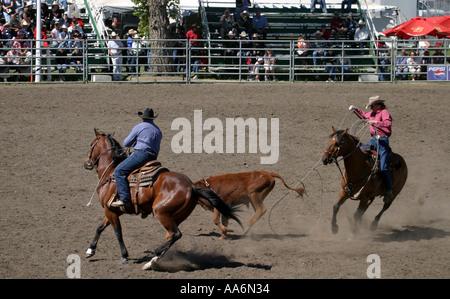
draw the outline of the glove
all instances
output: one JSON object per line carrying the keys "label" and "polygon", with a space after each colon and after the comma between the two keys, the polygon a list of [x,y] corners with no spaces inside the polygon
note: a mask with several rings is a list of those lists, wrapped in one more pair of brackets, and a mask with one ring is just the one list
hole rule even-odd
{"label": "glove", "polygon": [[352,105],[350,106],[349,107],[349,111],[351,111],[355,109],[356,107]]}

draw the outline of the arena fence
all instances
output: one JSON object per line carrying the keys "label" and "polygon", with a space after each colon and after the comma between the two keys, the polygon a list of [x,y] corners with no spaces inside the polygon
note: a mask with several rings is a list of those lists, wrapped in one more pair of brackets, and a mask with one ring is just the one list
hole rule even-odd
{"label": "arena fence", "polygon": [[[1,39],[0,83],[63,83],[114,82],[131,82],[154,83],[169,82],[188,83],[211,82],[240,82],[256,83],[268,81],[282,83],[289,83],[298,81],[357,82],[399,82],[422,81],[450,81],[450,57],[448,53],[449,40],[428,40],[432,46],[427,49],[419,48],[418,41],[392,41],[386,42],[366,41],[361,49],[358,42],[347,40],[323,41],[317,45],[315,40],[308,41],[311,46],[306,54],[300,56],[296,40],[273,40],[267,41],[249,40],[198,40],[201,46],[194,45],[188,40],[140,40],[135,46],[135,51],[129,51],[126,46],[126,40],[122,40],[124,45],[121,56],[122,60],[118,66],[121,73],[114,77],[114,70],[108,50],[105,46],[107,40],[82,40],[72,40],[53,45],[52,40],[47,40],[46,46],[36,50],[36,41],[16,47],[17,51],[24,50],[25,54],[17,56],[8,53],[12,45],[11,41]],[[276,56],[274,66],[263,65],[269,50]],[[401,51],[406,51],[405,61],[401,61]],[[411,62],[404,62],[412,57],[415,63]]]}

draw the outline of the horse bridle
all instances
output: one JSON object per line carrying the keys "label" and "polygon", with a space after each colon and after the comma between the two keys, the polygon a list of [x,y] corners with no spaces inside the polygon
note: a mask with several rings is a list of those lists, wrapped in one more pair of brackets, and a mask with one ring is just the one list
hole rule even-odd
{"label": "horse bridle", "polygon": [[91,145],[90,154],[89,152],[88,161],[89,161],[86,165],[86,169],[92,170],[96,165],[97,167],[98,162],[102,155],[113,149],[113,147],[111,147],[105,150],[98,156],[94,162],[92,162],[92,157],[93,151],[95,147],[99,141],[101,137],[103,137],[105,136],[102,136],[98,137],[97,138],[93,145]]}

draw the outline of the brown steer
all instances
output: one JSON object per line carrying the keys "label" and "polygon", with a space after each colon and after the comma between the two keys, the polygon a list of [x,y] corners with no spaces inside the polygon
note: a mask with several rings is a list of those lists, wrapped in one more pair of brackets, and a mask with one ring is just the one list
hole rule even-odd
{"label": "brown steer", "polygon": [[[303,196],[305,189],[302,187],[296,188],[292,188],[287,185],[281,176],[276,173],[269,173],[265,171],[254,171],[219,175],[201,179],[193,184],[199,188],[209,188],[215,192],[224,199],[226,203],[232,207],[237,205],[244,204],[248,207],[249,203],[251,203],[255,213],[248,222],[245,229],[244,234],[246,234],[250,229],[264,214],[267,210],[263,203],[266,196],[271,192],[275,185],[275,178],[280,179],[286,188],[297,192],[299,196]],[[222,216],[222,223],[219,218],[220,212],[209,204],[210,203],[206,201],[201,200],[197,202],[206,210],[210,210],[214,212],[213,221],[222,231],[222,239],[226,238],[227,234],[231,230],[227,228],[228,223],[228,219]]]}

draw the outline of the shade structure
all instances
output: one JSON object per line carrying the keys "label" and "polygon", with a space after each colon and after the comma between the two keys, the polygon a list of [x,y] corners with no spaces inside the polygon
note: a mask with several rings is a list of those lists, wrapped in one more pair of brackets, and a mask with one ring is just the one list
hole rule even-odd
{"label": "shade structure", "polygon": [[433,17],[428,18],[416,17],[411,19],[391,29],[385,31],[382,33],[386,36],[397,36],[403,39],[408,39],[414,37],[426,35],[433,36],[440,38],[450,37],[450,15],[445,16]]}

